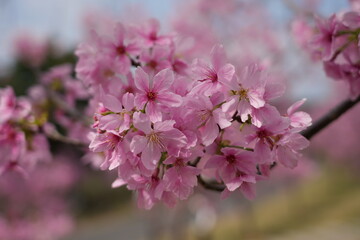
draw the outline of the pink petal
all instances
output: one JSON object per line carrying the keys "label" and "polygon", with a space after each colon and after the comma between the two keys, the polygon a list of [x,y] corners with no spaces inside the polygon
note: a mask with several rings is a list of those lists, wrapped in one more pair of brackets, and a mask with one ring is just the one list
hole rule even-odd
{"label": "pink petal", "polygon": [[135,112],[133,116],[133,120],[134,124],[135,127],[140,130],[146,134],[150,133],[152,131],[151,127],[151,123],[147,115],[144,114],[139,112]]}
{"label": "pink petal", "polygon": [[124,40],[125,30],[124,26],[120,23],[117,23],[115,27],[114,32],[115,33],[114,36],[115,44],[122,44]]}
{"label": "pink petal", "polygon": [[212,156],[206,163],[204,167],[205,168],[215,168],[219,169],[225,165],[223,164],[226,164],[224,157],[219,155],[214,155],[216,156]]}
{"label": "pink petal", "polygon": [[173,71],[170,69],[165,69],[163,70],[162,70],[154,76],[153,81],[153,91],[157,92],[162,91],[169,89],[172,84],[174,80],[174,78]]}
{"label": "pink petal", "polygon": [[157,122],[154,124],[154,130],[157,131],[162,132],[169,131],[174,129],[173,124],[174,126],[175,122],[174,120],[165,120],[167,121]]}
{"label": "pink petal", "polygon": [[263,98],[263,92],[256,90],[251,90],[250,92],[249,90],[248,96],[250,104],[255,108],[260,108],[264,106],[265,104],[265,102]]}
{"label": "pink petal", "polygon": [[235,72],[235,68],[234,66],[230,64],[227,64],[221,68],[217,74],[218,74],[218,81],[227,85],[230,85]]}
{"label": "pink petal", "polygon": [[308,139],[307,139],[303,136],[301,134],[295,133],[296,134],[292,134],[291,137],[290,142],[288,144],[289,147],[294,150],[302,150],[308,147],[310,143]]}
{"label": "pink petal", "polygon": [[117,114],[108,114],[110,115],[103,116],[99,119],[99,123],[98,127],[101,129],[106,130],[114,130],[120,126],[122,122],[121,116]]}
{"label": "pink petal", "polygon": [[247,199],[251,200],[255,198],[256,197],[256,193],[255,184],[244,182],[243,183],[240,187],[240,190],[244,195]]}
{"label": "pink petal", "polygon": [[245,122],[246,122],[251,114],[252,110],[251,112],[251,107],[249,103],[245,100],[240,100],[239,104],[238,102],[238,107],[237,109],[242,121]]}
{"label": "pink petal", "polygon": [[293,104],[288,108],[287,113],[289,116],[296,112],[297,109],[305,103],[306,99],[307,98],[303,98],[303,99],[298,101]]}
{"label": "pink petal", "polygon": [[228,127],[231,126],[231,121],[230,123],[229,118],[227,118],[224,112],[223,113],[221,109],[215,109],[217,110],[213,111],[213,116],[214,120],[218,125],[219,123],[220,128],[223,129]]}
{"label": "pink petal", "polygon": [[299,128],[307,127],[311,125],[312,123],[312,119],[308,113],[304,112],[300,111],[302,112],[296,112],[290,116],[291,124],[292,127]]}
{"label": "pink petal", "polygon": [[217,136],[219,132],[217,125],[211,117],[206,123],[205,126],[201,127],[199,130],[201,134],[203,144],[206,146],[208,146],[213,143]]}
{"label": "pink petal", "polygon": [[182,102],[182,97],[179,95],[172,93],[168,92],[166,93],[162,93],[157,96],[157,100],[161,103],[167,106],[173,107],[177,107],[181,106]]}
{"label": "pink petal", "polygon": [[117,112],[121,112],[122,110],[122,106],[120,101],[114,96],[109,94],[105,94],[105,93],[101,86],[100,89],[100,100],[103,104],[105,108],[109,109],[110,111]]}
{"label": "pink petal", "polygon": [[122,180],[124,179],[119,178],[117,179],[112,183],[111,187],[114,188],[120,187],[126,184],[126,181]]}
{"label": "pink petal", "polygon": [[150,81],[149,78],[148,74],[144,72],[144,70],[140,67],[138,67],[135,72],[134,82],[136,87],[141,91],[146,92],[148,92],[149,88]]}
{"label": "pink petal", "polygon": [[138,154],[144,150],[147,145],[147,141],[146,137],[138,135],[137,135],[135,136],[134,136],[130,144],[130,149],[134,154]]}
{"label": "pink petal", "polygon": [[160,108],[156,103],[152,102],[148,102],[146,109],[146,113],[147,113],[149,117],[151,122],[157,122],[162,120],[162,111],[161,113]]}
{"label": "pink petal", "polygon": [[223,66],[226,64],[226,55],[224,49],[222,45],[215,45],[212,49],[210,54],[211,62],[216,72],[218,72],[221,68]]}
{"label": "pink petal", "polygon": [[240,187],[242,185],[243,181],[242,181],[237,178],[233,179],[232,181],[228,182],[225,183],[226,186],[229,191],[233,191]]}
{"label": "pink petal", "polygon": [[267,144],[262,140],[259,140],[255,146],[255,147],[254,151],[256,155],[257,161],[262,164],[263,163],[271,163],[274,161],[272,152]]}
{"label": "pink petal", "polygon": [[279,146],[277,149],[276,154],[277,152],[277,157],[280,163],[282,163],[284,166],[292,169],[296,167],[298,163],[298,161],[299,155],[290,149],[291,148]]}
{"label": "pink petal", "polygon": [[283,95],[285,91],[285,86],[284,84],[274,83],[268,83],[265,88],[265,91],[264,96],[263,96],[266,101],[277,98]]}
{"label": "pink petal", "polygon": [[129,94],[128,92],[123,95],[122,100],[124,108],[128,111],[132,110],[134,107],[134,103],[135,99],[134,98],[134,94],[130,93]]}
{"label": "pink petal", "polygon": [[147,169],[151,170],[155,169],[157,163],[160,159],[161,155],[161,152],[158,146],[151,142],[149,142],[143,151],[141,156],[141,160],[144,165]]}

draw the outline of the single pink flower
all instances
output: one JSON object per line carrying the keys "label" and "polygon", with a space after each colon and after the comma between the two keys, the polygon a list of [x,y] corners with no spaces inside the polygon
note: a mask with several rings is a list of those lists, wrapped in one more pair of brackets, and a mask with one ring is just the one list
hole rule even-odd
{"label": "single pink flower", "polygon": [[131,121],[132,111],[134,107],[134,95],[130,93],[123,94],[122,100],[123,104],[115,97],[109,94],[102,93],[100,97],[100,101],[104,104],[103,105],[108,111],[103,113],[99,115],[99,121],[98,128],[104,130],[115,131],[121,133],[126,130],[130,129]]}
{"label": "single pink flower", "polygon": [[135,75],[135,86],[139,89],[140,93],[137,94],[135,98],[135,104],[139,109],[143,109],[146,104],[145,111],[149,116],[152,122],[161,121],[162,119],[161,106],[175,107],[179,107],[182,103],[182,97],[178,95],[171,92],[170,88],[174,80],[173,72],[169,69],[165,69],[156,74],[154,77],[150,77],[142,68],[137,68]]}
{"label": "single pink flower", "polygon": [[194,76],[193,78],[199,83],[194,87],[193,92],[198,93],[196,92],[204,93],[207,97],[214,93],[223,89],[224,84],[231,81],[235,72],[235,67],[227,62],[227,59],[222,45],[215,45],[210,54],[211,62],[210,64],[200,59],[196,59],[193,64],[192,69]]}
{"label": "single pink flower", "polygon": [[221,94],[217,94],[210,98],[203,95],[196,96],[190,96],[187,105],[191,106],[189,110],[193,113],[189,116],[193,121],[193,125],[198,127],[201,136],[202,142],[205,146],[210,145],[215,140],[219,133],[219,126],[221,130],[228,127],[231,125],[231,116],[225,113],[220,106],[216,106],[221,103]]}
{"label": "single pink flower", "polygon": [[153,75],[166,68],[170,68],[171,66],[169,59],[170,52],[168,48],[161,46],[155,46],[151,49],[145,49],[141,54],[139,60],[141,64],[142,62],[143,68],[142,66],[143,70],[149,74]]}
{"label": "single pink flower", "polygon": [[151,170],[155,169],[156,165],[160,159],[162,152],[167,152],[171,155],[177,156],[181,148],[185,146],[187,142],[185,135],[180,131],[173,127],[175,121],[171,120],[167,120],[165,121],[152,123],[146,115],[136,112],[138,113],[134,113],[134,126],[138,129],[143,132],[144,135],[138,135],[134,136],[131,142],[130,147],[131,151],[135,154],[141,153],[141,159],[143,163],[146,168]]}
{"label": "single pink flower", "polygon": [[289,132],[280,136],[280,140],[276,141],[275,153],[275,157],[277,161],[284,165],[286,167],[291,168],[295,168],[297,165],[298,159],[301,159],[301,154],[297,152],[301,150],[302,150],[309,146],[309,141],[299,133],[293,132]]}
{"label": "single pink flower", "polygon": [[110,57],[115,61],[119,62],[120,69],[117,70],[122,74],[125,75],[130,71],[131,63],[131,56],[136,56],[140,53],[141,49],[138,43],[134,42],[127,41],[126,36],[127,38],[127,31],[125,27],[121,23],[117,23],[115,27],[113,37],[113,39],[109,41],[103,41],[101,50],[105,53],[102,53]]}
{"label": "single pink flower", "polygon": [[[236,110],[242,121],[245,122],[248,120],[249,116],[253,117],[255,109],[258,109],[265,106],[265,102],[264,97],[267,77],[263,70],[256,64],[252,64],[244,68],[239,77],[228,83],[230,90],[230,97],[227,103],[222,106],[225,111],[231,111]],[[261,126],[261,123],[258,123],[257,126]]]}
{"label": "single pink flower", "polygon": [[142,40],[143,44],[147,47],[152,47],[156,45],[170,45],[173,40],[173,37],[169,35],[161,35],[159,34],[160,26],[159,22],[155,19],[149,19],[143,26],[138,29],[137,28],[137,33],[140,37]]}
{"label": "single pink flower", "polygon": [[229,191],[233,191],[239,188],[244,182],[251,183],[256,183],[256,165],[257,163],[253,153],[248,152],[232,148],[223,148],[221,151],[223,155],[216,155],[211,157],[206,164],[204,168],[215,168],[220,178],[224,183]]}
{"label": "single pink flower", "polygon": [[168,169],[167,169],[163,177],[163,181],[165,185],[165,189],[175,194],[175,196],[181,200],[187,199],[192,193],[194,188],[197,184],[197,175],[200,175],[201,170],[186,164],[191,160],[189,159],[185,159],[181,157],[175,157],[171,156],[164,161],[165,164],[171,164],[174,166]]}
{"label": "single pink flower", "polygon": [[101,164],[100,168],[103,170],[107,169],[111,170],[119,166],[126,158],[126,153],[129,149],[128,144],[124,137],[110,132],[104,133],[98,133],[94,135],[90,144],[89,149],[94,152],[104,152],[105,156],[104,162]]}
{"label": "single pink flower", "polygon": [[323,19],[319,17],[316,18],[318,33],[314,35],[313,39],[312,39],[311,43],[316,49],[324,60],[329,60],[332,56],[335,51],[336,51],[335,40],[339,22],[335,14],[328,19]]}

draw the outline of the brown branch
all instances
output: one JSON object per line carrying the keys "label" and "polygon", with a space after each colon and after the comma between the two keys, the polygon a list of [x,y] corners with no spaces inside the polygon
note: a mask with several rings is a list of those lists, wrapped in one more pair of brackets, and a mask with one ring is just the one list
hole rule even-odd
{"label": "brown branch", "polygon": [[201,185],[206,189],[220,192],[224,190],[225,188],[226,187],[222,184],[217,183],[213,182],[208,182],[203,179],[199,174],[197,177],[198,181],[200,184]]}
{"label": "brown branch", "polygon": [[317,121],[311,126],[305,130],[301,133],[304,137],[310,140],[311,138],[334,121],[339,118],[339,117],[350,109],[357,104],[360,100],[360,96],[359,96],[354,100],[347,100],[341,103],[336,107]]}

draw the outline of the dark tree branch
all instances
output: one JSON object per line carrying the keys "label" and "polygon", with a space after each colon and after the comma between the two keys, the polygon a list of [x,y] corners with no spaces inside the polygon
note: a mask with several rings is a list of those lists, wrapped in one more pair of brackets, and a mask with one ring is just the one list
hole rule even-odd
{"label": "dark tree branch", "polygon": [[197,177],[198,181],[200,184],[201,185],[206,189],[220,192],[224,190],[225,188],[226,187],[222,184],[221,184],[214,182],[208,182],[203,179],[199,174]]}
{"label": "dark tree branch", "polygon": [[343,102],[333,109],[328,113],[320,119],[317,121],[311,126],[305,130],[301,133],[304,137],[310,140],[311,138],[338,118],[343,114],[350,109],[360,101],[360,96],[359,96],[354,100],[350,100],[350,99]]}

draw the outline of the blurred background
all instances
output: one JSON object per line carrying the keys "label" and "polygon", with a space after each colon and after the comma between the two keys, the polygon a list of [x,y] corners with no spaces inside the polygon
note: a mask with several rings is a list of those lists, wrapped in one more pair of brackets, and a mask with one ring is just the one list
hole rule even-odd
{"label": "blurred background", "polygon": [[[123,188],[112,189],[111,184],[117,175],[96,170],[86,162],[78,148],[66,147],[66,153],[60,154],[64,148],[52,142],[52,149],[58,156],[55,160],[60,166],[54,166],[52,170],[39,170],[38,177],[22,187],[31,193],[32,186],[53,176],[54,185],[51,191],[61,195],[62,214],[50,225],[47,237],[34,237],[28,239],[59,239],[70,240],[115,239],[299,239],[330,239],[353,240],[360,239],[360,154],[359,147],[360,106],[356,106],[328,128],[315,137],[296,169],[292,170],[275,167],[271,179],[257,184],[257,198],[251,202],[239,194],[222,201],[219,193],[207,191],[199,187],[189,199],[180,203],[173,209],[159,205],[148,211],[138,209],[131,192]],[[287,87],[286,95],[276,103],[285,110],[288,103],[303,98],[309,99],[304,107],[315,120],[346,97],[346,87],[329,80],[323,71],[320,63],[314,63],[295,41],[291,29],[294,20],[312,18],[313,13],[327,17],[333,13],[347,10],[350,6],[348,0],[258,0],[254,1],[220,0],[179,1],[173,0],[76,0],[0,0],[0,86],[13,85],[18,95],[24,94],[37,76],[20,51],[28,40],[30,48],[45,52],[40,69],[44,71],[57,64],[68,62],[75,64],[74,50],[78,44],[86,39],[91,29],[102,29],[108,20],[137,23],[153,17],[159,19],[162,33],[175,31],[190,35],[210,46],[215,42],[222,42],[230,58],[240,62],[244,58],[258,59],[271,66],[273,76],[286,83]],[[209,31],[214,35],[214,39],[202,39],[203,33],[198,30]],[[40,195],[49,192],[47,187],[35,187]],[[40,236],[45,230],[40,227],[42,223],[38,223],[36,233]],[[1,187],[3,197],[8,191],[6,186]],[[44,222],[49,222],[50,217],[46,215]],[[0,220],[0,232],[3,225]]]}

